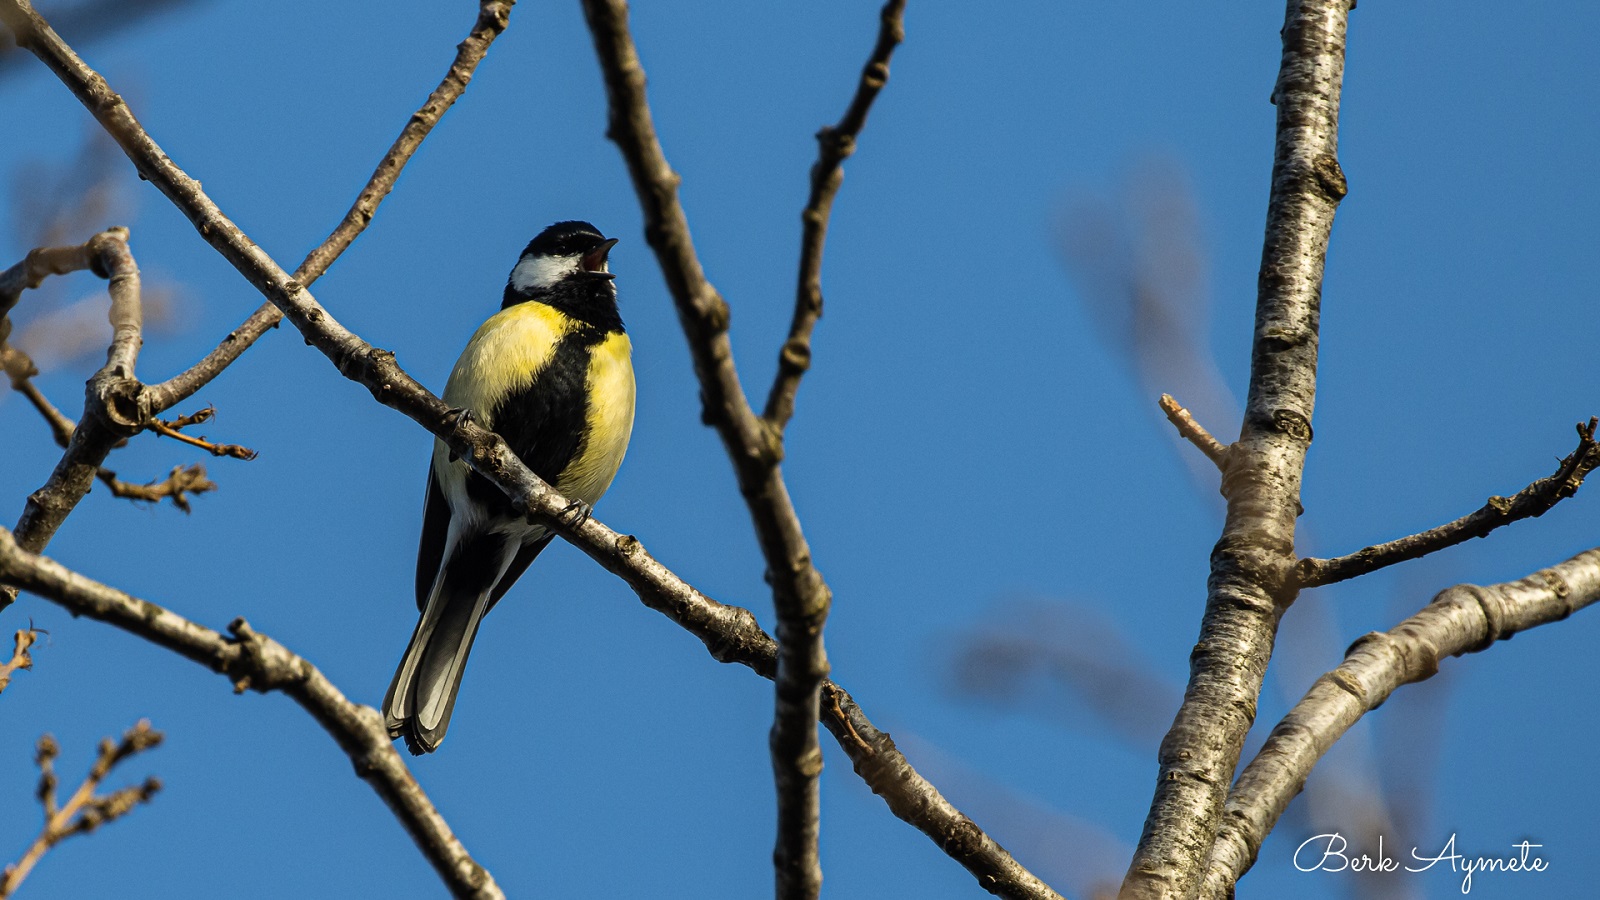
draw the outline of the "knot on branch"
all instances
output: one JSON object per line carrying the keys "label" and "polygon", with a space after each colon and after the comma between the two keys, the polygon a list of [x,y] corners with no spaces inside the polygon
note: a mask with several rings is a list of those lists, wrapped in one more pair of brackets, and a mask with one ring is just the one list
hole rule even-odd
{"label": "knot on branch", "polygon": [[385,398],[394,388],[395,375],[400,371],[395,362],[395,355],[392,351],[364,344],[352,352],[360,373],[360,381],[367,386],[372,395],[381,402],[385,402]]}
{"label": "knot on branch", "polygon": [[699,309],[702,328],[710,335],[719,335],[727,332],[731,322],[731,309],[723,297],[715,291],[710,291],[699,299],[696,305]]}
{"label": "knot on branch", "polygon": [[1314,434],[1310,421],[1302,414],[1296,410],[1284,409],[1274,410],[1271,417],[1272,429],[1293,439],[1309,443],[1313,440]]}
{"label": "knot on branch", "polygon": [[504,31],[508,26],[511,4],[500,0],[484,0],[480,5],[479,22],[474,32],[486,25],[491,30],[496,33]]}
{"label": "knot on branch", "polygon": [[86,396],[86,407],[113,432],[122,437],[130,437],[142,430],[149,420],[149,404],[144,398],[145,386],[135,378],[124,374],[114,374],[101,372],[89,381]]}
{"label": "knot on branch", "polygon": [[799,337],[791,337],[783,346],[780,352],[780,366],[788,372],[796,374],[808,371],[811,365],[812,353],[809,342]]}
{"label": "knot on branch", "polygon": [[758,418],[756,424],[758,440],[751,450],[751,454],[759,465],[768,468],[778,465],[784,459],[785,453],[782,429],[772,422]]}
{"label": "knot on branch", "polygon": [[1337,159],[1331,155],[1321,155],[1313,161],[1312,170],[1323,193],[1336,204],[1348,194],[1347,180]]}
{"label": "knot on branch", "polygon": [[[834,164],[847,158],[852,155],[856,147],[857,137],[853,134],[839,129],[830,124],[819,129],[815,136],[820,146],[821,155],[825,158],[831,158]],[[831,168],[831,166],[822,166],[818,163],[821,168]]]}
{"label": "knot on branch", "polygon": [[309,675],[304,661],[270,638],[255,632],[244,618],[240,617],[230,623],[227,629],[238,652],[226,663],[225,672],[231,678],[236,695],[250,689],[263,693],[274,690],[280,690],[305,682]]}
{"label": "knot on branch", "polygon": [[1556,493],[1558,499],[1572,496],[1581,485],[1586,476],[1600,465],[1600,443],[1596,443],[1596,429],[1600,422],[1600,417],[1593,417],[1586,423],[1578,423],[1577,430],[1580,439],[1579,444],[1572,454],[1565,458],[1556,476],[1558,482]]}
{"label": "knot on branch", "polygon": [[1429,606],[1455,603],[1476,605],[1482,612],[1486,625],[1483,641],[1463,649],[1462,653],[1479,652],[1486,649],[1502,638],[1508,639],[1511,635],[1506,633],[1507,616],[1502,604],[1503,598],[1496,588],[1467,584],[1460,584],[1441,591],[1431,602]]}

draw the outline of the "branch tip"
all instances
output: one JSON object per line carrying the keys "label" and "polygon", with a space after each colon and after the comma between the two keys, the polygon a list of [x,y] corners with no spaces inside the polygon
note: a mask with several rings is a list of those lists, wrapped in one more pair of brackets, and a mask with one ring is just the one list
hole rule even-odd
{"label": "branch tip", "polygon": [[102,783],[120,763],[161,743],[164,735],[152,728],[148,720],[141,720],[117,741],[107,738],[99,742],[98,756],[82,783],[63,804],[59,803],[54,765],[61,749],[51,734],[42,735],[36,746],[35,761],[41,772],[36,795],[45,813],[45,825],[17,863],[7,866],[0,875],[0,898],[10,897],[46,852],[71,836],[88,833],[131,812],[137,805],[149,802],[162,786],[159,779],[149,776],[143,782],[105,794],[97,793]]}
{"label": "branch tip", "polygon": [[1227,460],[1230,448],[1216,439],[1194,418],[1192,414],[1169,394],[1162,393],[1157,403],[1177,430],[1180,436],[1191,443],[1205,455],[1221,472],[1226,473]]}
{"label": "branch tip", "polygon": [[1300,588],[1316,587],[1351,579],[1397,563],[1421,557],[1471,539],[1484,537],[1496,529],[1524,519],[1542,516],[1562,500],[1574,496],[1588,475],[1600,465],[1600,443],[1596,443],[1596,426],[1600,424],[1600,417],[1593,417],[1587,422],[1577,422],[1578,443],[1576,448],[1559,462],[1554,474],[1536,480],[1511,497],[1491,496],[1477,511],[1433,529],[1385,543],[1366,547],[1348,555],[1329,559],[1306,557],[1297,561],[1292,572]]}

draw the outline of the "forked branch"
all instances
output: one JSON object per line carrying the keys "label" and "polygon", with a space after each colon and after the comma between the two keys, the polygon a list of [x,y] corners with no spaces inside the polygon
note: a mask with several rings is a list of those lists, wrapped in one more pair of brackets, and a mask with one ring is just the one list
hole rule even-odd
{"label": "forked branch", "polygon": [[[303,285],[314,282],[369,224],[375,211],[425,137],[464,90],[492,42],[505,30],[514,0],[481,0],[477,19],[441,83],[407,123],[336,230],[308,256],[294,277]],[[87,416],[45,486],[35,493],[17,526],[18,541],[30,550],[41,551],[92,484],[113,444],[122,436],[101,426],[98,417]],[[80,100],[91,90],[96,104],[105,102],[110,118],[136,123],[120,98],[70,50],[26,0],[0,1],[0,18],[10,28],[18,46],[30,50],[70,84],[76,79]],[[146,419],[183,401],[212,380],[282,318],[281,310],[269,302],[257,310],[195,366],[161,384],[139,388],[137,412]],[[9,326],[4,316],[22,288],[36,284],[38,279],[74,262],[42,252],[0,276],[0,351]],[[46,400],[34,390],[28,397],[50,420],[59,440],[64,432]],[[15,591],[0,587],[0,610],[14,601]],[[125,142],[119,142],[137,165],[139,161]],[[116,137],[107,117],[101,122]]]}
{"label": "forked branch", "polygon": [[130,596],[19,547],[10,532],[0,528],[0,580],[51,600],[75,614],[106,622],[227,676],[235,690],[282,691],[300,705],[331,735],[353,763],[357,773],[383,799],[455,896],[483,900],[503,900],[503,895],[487,871],[473,860],[417,783],[393,745],[377,710],[351,702],[313,665],[270,638],[254,631],[243,618],[234,620],[226,636],[188,620],[156,604]]}
{"label": "forked branch", "polygon": [[1212,900],[1233,897],[1233,885],[1256,860],[1262,842],[1303,786],[1316,763],[1357,720],[1383,703],[1399,686],[1433,677],[1445,658],[1483,650],[1520,632],[1561,619],[1600,600],[1600,551],[1597,547],[1515,582],[1487,586],[1459,585],[1439,593],[1428,606],[1385,633],[1370,633],[1353,643],[1339,667],[1322,676],[1281,721],[1229,791],[1224,821],[1212,851],[1201,896]]}
{"label": "forked branch", "polygon": [[29,649],[36,642],[39,632],[31,627],[16,631],[14,637],[14,647],[11,659],[0,665],[0,692],[4,691],[9,684],[12,676],[16,671],[30,669],[33,663]]}
{"label": "forked branch", "polygon": [[[746,664],[764,673],[776,670],[776,647],[748,610],[718,604],[705,597],[644,551],[638,541],[610,530],[594,518],[574,524],[564,515],[569,503],[527,469],[495,434],[458,415],[401,369],[389,352],[372,347],[338,323],[302,285],[281,268],[220,211],[194,180],[173,164],[100,77],[45,27],[35,27],[27,46],[44,60],[108,131],[143,174],[193,222],[203,237],[288,318],[308,341],[327,356],[345,376],[366,386],[378,401],[417,421],[516,503],[627,582],[646,605],[664,612],[703,640],[715,659]],[[840,740],[874,791],[889,800],[890,806],[970,870],[985,888],[1009,897],[1052,899],[1058,896],[949,805],[889,743],[873,748],[874,766],[861,766],[868,752],[851,741]],[[22,0],[3,0],[0,15],[12,18]]]}
{"label": "forked branch", "polygon": [[58,802],[54,763],[60,748],[50,735],[43,736],[37,744],[36,760],[41,772],[38,793],[45,815],[45,826],[17,863],[7,866],[0,876],[0,898],[10,897],[47,851],[69,837],[92,832],[101,826],[124,816],[139,804],[148,802],[161,788],[160,780],[152,776],[143,782],[103,795],[98,793],[100,786],[118,764],[161,743],[163,735],[151,728],[148,721],[140,721],[115,743],[109,738],[101,740],[98,757],[84,780],[64,804]]}
{"label": "forked branch", "polygon": [[1258,288],[1249,390],[1239,439],[1232,445],[1221,485],[1228,512],[1212,555],[1205,606],[1183,702],[1160,748],[1158,777],[1150,810],[1120,894],[1126,900],[1186,900],[1195,894],[1220,822],[1227,790],[1250,729],[1282,613],[1294,600],[1293,551],[1305,457],[1312,438],[1323,270],[1335,211],[1348,188],[1337,159],[1338,123],[1350,0],[1287,0],[1278,78],[1272,96],[1277,108],[1275,152]]}

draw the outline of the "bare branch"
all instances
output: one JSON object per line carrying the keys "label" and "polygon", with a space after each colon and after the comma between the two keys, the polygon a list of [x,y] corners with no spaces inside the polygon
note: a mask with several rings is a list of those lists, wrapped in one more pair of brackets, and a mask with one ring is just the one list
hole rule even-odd
{"label": "bare branch", "polygon": [[[505,30],[514,0],[480,0],[477,19],[467,37],[458,45],[456,55],[443,79],[403,128],[340,223],[328,237],[309,253],[291,277],[304,286],[312,285],[369,225],[378,207],[393,188],[402,170],[447,110],[460,98],[494,40]],[[195,366],[165,382],[148,387],[147,394],[153,412],[166,410],[191,396],[230,365],[261,336],[281,322],[282,312],[270,302],[260,307]]]}
{"label": "bare branch", "polygon": [[1199,424],[1187,409],[1181,405],[1169,394],[1162,394],[1159,400],[1160,407],[1177,430],[1180,436],[1194,444],[1219,470],[1225,473],[1229,447],[1221,443]]}
{"label": "bare branch", "polygon": [[282,691],[308,712],[336,741],[362,777],[389,807],[456,897],[500,900],[503,895],[487,871],[471,858],[412,776],[392,744],[377,710],[350,702],[316,667],[269,637],[256,632],[241,618],[233,621],[226,636],[188,620],[153,603],[130,596],[63,567],[57,562],[21,549],[10,533],[0,528],[0,580],[56,602],[74,614],[106,622],[227,676],[238,693],[250,688],[259,692]]}
{"label": "bare branch", "polygon": [[[49,64],[117,140],[142,172],[194,223],[202,236],[280,309],[310,343],[324,353],[346,377],[365,385],[378,401],[417,421],[522,508],[626,581],[646,605],[663,612],[700,638],[716,660],[742,663],[771,678],[779,666],[776,643],[760,629],[750,611],[712,602],[648,554],[634,537],[617,534],[593,518],[575,523],[565,514],[570,503],[529,471],[496,434],[455,413],[401,369],[390,353],[373,347],[342,327],[307,291],[243,234],[147,135],[108,86],[41,23],[30,31],[29,46]],[[871,786],[902,816],[979,877],[981,884],[1010,896],[1048,900],[1057,896],[946,803],[887,742],[874,749],[873,765],[863,766],[864,747],[842,737],[841,742]],[[146,623],[131,629],[183,654],[183,644],[167,644],[166,632]],[[860,735],[870,723],[850,717],[840,730]],[[0,2],[0,17],[13,19],[19,0]],[[178,632],[198,627],[185,622]],[[171,618],[156,618],[172,626]]]}
{"label": "bare branch", "polygon": [[[45,486],[30,496],[17,528],[19,543],[31,550],[42,549],[88,490],[112,447],[137,429],[139,385],[134,372],[140,338],[139,273],[127,246],[128,230],[114,227],[75,247],[44,248],[30,252],[23,261],[0,275],[0,308],[9,309],[22,289],[39,285],[45,275],[88,269],[113,283],[110,315],[114,335],[106,364],[91,378],[83,418],[72,432],[66,450]],[[15,597],[11,591],[0,591],[0,610]],[[53,430],[60,436],[60,426],[52,421]]]}
{"label": "bare branch", "polygon": [[[13,389],[22,394],[44,418],[49,426],[54,440],[63,450],[67,447],[76,424],[48,400],[32,381],[39,371],[26,352],[0,341],[0,366],[5,372]],[[0,328],[9,323],[0,323]]]}
{"label": "bare branch", "polygon": [[116,240],[102,242],[98,257],[107,279],[111,302],[108,314],[113,331],[112,340],[102,372],[103,376],[134,378],[138,354],[142,344],[143,315],[140,273],[127,247],[128,228],[111,228],[106,234],[117,236]]}
{"label": "bare branch", "polygon": [[811,365],[811,335],[823,311],[821,268],[832,204],[843,181],[842,163],[855,152],[856,143],[872,104],[889,79],[889,65],[894,50],[904,39],[904,0],[888,0],[880,12],[880,27],[877,42],[861,74],[857,90],[844,116],[836,125],[823,127],[816,135],[819,147],[818,157],[810,172],[810,195],[801,216],[803,229],[795,309],[788,338],[779,353],[778,371],[768,397],[763,418],[781,436],[794,411],[796,394],[802,377]]}
{"label": "bare branch", "polygon": [[1233,884],[1255,862],[1262,840],[1303,787],[1316,762],[1363,715],[1379,706],[1400,686],[1434,677],[1445,658],[1483,650],[1520,632],[1562,619],[1600,600],[1600,551],[1597,547],[1515,582],[1487,586],[1459,585],[1442,591],[1425,608],[1385,633],[1372,632],[1353,643],[1339,667],[1321,677],[1277,726],[1255,758],[1245,767],[1228,796],[1226,816],[1214,847],[1202,897],[1231,897]]}
{"label": "bare branch", "polygon": [[1393,564],[1420,557],[1474,538],[1484,537],[1497,528],[1527,518],[1541,516],[1562,500],[1575,494],[1587,475],[1600,465],[1600,446],[1594,438],[1599,419],[1591,418],[1588,423],[1577,424],[1579,439],[1578,447],[1562,461],[1553,475],[1534,481],[1509,499],[1498,496],[1490,497],[1483,507],[1466,516],[1430,530],[1382,544],[1370,546],[1349,555],[1330,559],[1304,558],[1296,565],[1294,574],[1301,588],[1321,586],[1350,579]]}
{"label": "bare branch", "polygon": [[151,728],[148,721],[142,720],[124,734],[120,742],[105,738],[100,742],[99,755],[85,779],[63,806],[57,804],[54,760],[59,754],[59,747],[50,735],[43,736],[37,744],[36,761],[41,771],[38,795],[45,812],[45,825],[18,863],[6,867],[0,878],[0,900],[11,896],[47,851],[71,836],[90,833],[101,826],[125,815],[139,804],[148,802],[162,787],[160,780],[152,777],[139,784],[104,795],[96,793],[103,781],[120,762],[162,743],[163,735]]}
{"label": "bare branch", "polygon": [[8,686],[14,672],[25,669],[31,670],[33,661],[28,649],[36,642],[39,632],[30,625],[29,628],[16,631],[14,637],[14,649],[12,657],[8,662],[0,665],[0,693]]}
{"label": "bare branch", "polygon": [[[143,20],[192,4],[194,0],[87,0],[61,10],[56,15],[59,24],[80,41],[89,43],[134,25]],[[7,35],[0,34],[0,75],[23,61]]]}
{"label": "bare branch", "polygon": [[830,672],[822,637],[832,593],[814,564],[779,466],[783,451],[781,433],[751,409],[737,374],[728,333],[730,309],[704,275],[676,189],[681,180],[668,164],[656,135],[645,89],[645,75],[629,30],[625,0],[584,0],[583,5],[607,88],[610,113],[608,135],[616,143],[630,171],[644,216],[646,240],[655,252],[687,338],[701,388],[703,420],[717,428],[752,517],[777,612],[780,653],[775,688],[775,715],[770,740],[778,807],[778,838],[774,856],[778,897],[814,898],[820,893],[821,871],[817,849],[822,759],[816,729],[822,686]]}
{"label": "bare branch", "polygon": [[844,690],[830,681],[825,683],[825,724],[852,760],[855,772],[883,799],[895,816],[917,827],[939,845],[940,849],[969,871],[983,889],[996,896],[1021,900],[1060,900],[1060,894],[1017,862],[979,826],[949,803],[940,792],[913,768],[887,733],[878,731]]}
{"label": "bare branch", "polygon": [[[369,223],[376,208],[394,184],[405,164],[448,107],[459,97],[493,40],[504,30],[513,0],[481,0],[477,20],[441,84],[409,121],[340,225],[307,259],[295,276],[302,284],[312,283]],[[86,410],[84,421],[46,485],[34,494],[17,525],[18,540],[29,550],[41,551],[88,490],[113,444],[124,437],[106,428]],[[194,367],[160,384],[142,388],[130,379],[124,387],[140,387],[135,396],[142,421],[188,398],[215,377],[282,318],[281,311],[269,303],[257,310]],[[0,16],[11,30],[18,45],[33,51],[65,81],[72,83],[71,69],[77,76],[76,93],[84,100],[91,83],[96,96],[108,96],[136,131],[139,127],[121,99],[67,47],[25,0],[0,2]],[[53,258],[31,256],[16,268],[21,287],[13,287],[13,270],[0,275],[0,343],[9,327],[4,314],[40,267],[57,263]],[[137,166],[138,158],[104,117],[98,118]],[[0,589],[0,610],[11,604],[16,594],[9,589]]]}
{"label": "bare branch", "polygon": [[86,243],[73,246],[40,248],[30,251],[21,262],[0,273],[0,316],[5,316],[16,305],[23,290],[37,288],[49,275],[63,275],[91,268],[94,250]]}
{"label": "bare branch", "polygon": [[158,419],[152,419],[148,427],[159,435],[169,437],[205,450],[215,456],[227,456],[247,461],[255,459],[258,455],[257,451],[239,445],[211,443],[203,437],[195,437],[182,433],[181,428],[209,420],[214,414],[214,408],[210,407],[189,416],[183,416],[171,423]]}
{"label": "bare branch", "polygon": [[217,485],[209,480],[202,464],[195,464],[188,466],[175,466],[166,479],[141,485],[118,480],[114,471],[101,467],[96,475],[110,490],[115,497],[153,503],[169,497],[174,505],[185,513],[190,513],[191,509],[186,494],[197,494],[217,490]]}
{"label": "bare branch", "polygon": [[1350,0],[1289,0],[1282,34],[1283,54],[1273,100],[1277,106],[1277,138],[1260,276],[1250,382],[1240,439],[1232,447],[1221,490],[1228,504],[1223,532],[1212,554],[1206,604],[1184,700],[1160,749],[1157,786],[1141,838],[1120,893],[1131,900],[1192,897],[1219,825],[1227,789],[1249,730],[1282,612],[1293,602],[1294,537],[1305,454],[1312,438],[1322,274],[1334,212],[1347,187],[1337,160],[1337,126]]}

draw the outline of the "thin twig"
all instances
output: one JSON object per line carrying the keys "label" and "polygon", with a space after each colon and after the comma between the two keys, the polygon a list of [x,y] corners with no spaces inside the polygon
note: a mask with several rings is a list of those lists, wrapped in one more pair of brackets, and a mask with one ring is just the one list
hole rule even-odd
{"label": "thin twig", "polygon": [[1322,276],[1335,211],[1347,188],[1337,157],[1337,130],[1350,0],[1289,0],[1281,35],[1283,50],[1273,98],[1277,108],[1276,140],[1257,301],[1250,378],[1244,420],[1221,483],[1228,513],[1212,555],[1205,608],[1183,701],[1160,748],[1158,777],[1150,810],[1120,893],[1127,900],[1172,900],[1194,896],[1221,819],[1226,793],[1251,725],[1282,612],[1294,601],[1293,550],[1305,456],[1312,440]]}
{"label": "thin twig", "polygon": [[36,642],[39,632],[30,625],[30,628],[17,630],[14,636],[14,649],[12,657],[8,662],[0,665],[0,692],[4,691],[9,684],[12,675],[19,670],[31,670],[33,661],[28,649]]}
{"label": "thin twig", "polygon": [[504,900],[490,874],[472,859],[418,784],[393,746],[378,711],[349,701],[316,667],[270,638],[254,631],[243,618],[234,620],[226,636],[188,620],[148,601],[137,599],[71,571],[52,560],[21,549],[6,530],[0,528],[0,579],[58,603],[72,613],[105,622],[141,637],[228,677],[237,691],[282,691],[308,712],[349,756],[357,772],[390,808],[456,897]]}
{"label": "thin twig", "polygon": [[58,782],[54,770],[54,760],[59,754],[59,747],[50,735],[43,736],[37,744],[36,761],[41,771],[38,796],[45,813],[45,825],[19,861],[6,867],[0,878],[0,900],[11,896],[47,851],[71,836],[88,833],[131,812],[136,805],[149,802],[162,786],[159,779],[152,776],[141,783],[104,795],[96,793],[103,781],[120,762],[162,743],[163,736],[143,719],[124,734],[120,742],[102,739],[98,757],[85,779],[64,804],[58,805],[56,790]]}
{"label": "thin twig", "polygon": [[8,376],[12,388],[23,395],[45,419],[58,446],[65,450],[77,425],[45,397],[32,380],[39,372],[29,355],[19,349],[0,342],[0,366]]}
{"label": "thin twig", "polygon": [[198,424],[202,424],[213,419],[216,415],[215,406],[208,406],[190,414],[181,415],[169,422],[163,422],[166,426],[178,430]]}
{"label": "thin twig", "polygon": [[[348,211],[328,237],[309,253],[291,277],[305,286],[312,285],[370,224],[379,205],[391,191],[403,169],[444,114],[463,93],[494,40],[505,30],[514,0],[480,0],[477,18],[467,37],[457,47],[457,53],[441,82],[407,122]],[[269,301],[256,310],[197,364],[165,382],[147,388],[153,412],[164,411],[191,396],[230,365],[261,336],[281,322],[282,312]]]}
{"label": "thin twig", "polygon": [[[309,292],[244,235],[142,129],[108,86],[53,34],[46,29],[30,32],[29,44],[108,130],[145,176],[182,211],[220,254],[277,306],[309,342],[330,359],[344,376],[365,385],[377,400],[416,421],[526,511],[626,581],[646,605],[664,613],[699,637],[716,660],[742,663],[771,678],[778,666],[777,644],[759,628],[751,611],[710,601],[643,550],[636,538],[617,534],[592,517],[576,523],[563,513],[571,507],[566,499],[528,470],[497,435],[453,411],[395,364],[392,353],[372,347],[338,323]],[[874,748],[874,765],[863,766],[863,750],[848,742],[844,745],[871,786],[901,817],[919,829],[976,876],[984,887],[1011,897],[1053,900],[1058,896],[950,806],[889,744]],[[186,655],[182,644],[170,644],[165,630],[177,618],[161,610],[161,631],[138,615],[116,620],[118,625]],[[41,584],[28,589],[54,597],[87,580],[62,578],[48,594]],[[0,1],[0,17],[12,18],[17,0]],[[851,718],[858,733],[866,726]],[[181,630],[199,627],[184,622]]]}
{"label": "thin twig", "polygon": [[[295,279],[304,285],[313,282],[368,224],[378,206],[426,135],[461,94],[492,41],[505,29],[513,0],[480,0],[478,17],[466,40],[461,43],[448,73],[420,110],[414,113],[350,210],[322,246],[312,252]],[[113,444],[124,437],[102,426],[96,417],[88,415],[46,485],[34,494],[17,527],[18,541],[34,551],[42,550],[87,491]],[[0,2],[0,17],[13,32],[17,45],[31,51],[74,88],[80,100],[92,95],[117,108],[106,110],[142,131],[121,99],[68,48],[26,0]],[[269,302],[250,316],[194,367],[163,383],[143,388],[138,397],[142,415],[153,416],[188,398],[215,377],[281,319],[282,312]],[[4,315],[23,288],[36,285],[43,274],[87,268],[87,262],[65,270],[49,250],[30,253],[28,259],[0,275],[0,342],[9,324]],[[15,593],[9,588],[0,588],[0,611],[14,601]],[[139,153],[120,140],[123,149],[138,166]],[[118,133],[102,118],[102,123],[115,139]]]}
{"label": "thin twig", "polygon": [[1511,497],[1491,496],[1483,507],[1468,515],[1433,529],[1382,544],[1370,546],[1349,555],[1329,559],[1303,558],[1295,566],[1295,576],[1302,588],[1320,586],[1350,579],[1393,564],[1420,557],[1474,538],[1484,537],[1495,529],[1522,519],[1541,516],[1562,500],[1575,494],[1587,475],[1600,465],[1600,446],[1594,438],[1599,419],[1591,418],[1588,423],[1577,424],[1579,439],[1577,448],[1560,462],[1555,474],[1535,481]]}
{"label": "thin twig", "polygon": [[821,871],[816,847],[819,829],[821,752],[816,729],[822,687],[829,671],[822,635],[832,596],[812,557],[779,467],[783,449],[780,433],[750,408],[735,366],[728,331],[729,307],[704,275],[676,189],[682,179],[671,169],[656,135],[645,88],[645,74],[628,28],[628,12],[625,0],[584,0],[583,6],[607,89],[610,136],[627,164],[644,217],[646,238],[656,255],[686,335],[700,385],[703,419],[718,430],[751,516],[762,553],[778,619],[779,656],[773,729],[769,738],[777,797],[778,837],[774,856],[778,897],[814,898],[820,893]]}
{"label": "thin twig", "polygon": [[155,503],[165,498],[170,499],[175,506],[187,514],[192,511],[185,494],[198,494],[217,490],[217,485],[208,479],[204,466],[198,463],[188,466],[176,466],[163,481],[140,485],[119,480],[114,472],[102,466],[96,475],[110,490],[114,497]]}
{"label": "thin twig", "polygon": [[835,125],[823,127],[816,135],[819,147],[817,159],[810,172],[810,195],[801,216],[803,229],[795,308],[789,334],[779,354],[777,374],[768,396],[763,417],[781,436],[794,412],[796,395],[801,379],[812,363],[811,343],[813,330],[823,311],[821,268],[832,205],[843,180],[842,163],[852,155],[874,100],[889,80],[889,65],[894,50],[904,39],[904,0],[889,0],[880,11],[880,28],[876,44],[862,72],[856,92],[844,116]]}
{"label": "thin twig", "polygon": [[183,427],[176,422],[169,423],[159,419],[152,419],[147,427],[159,435],[169,437],[205,450],[215,456],[226,456],[248,461],[258,457],[258,451],[238,445],[211,443],[203,437],[195,437],[182,433],[178,428]]}
{"label": "thin twig", "polygon": [[1189,410],[1181,405],[1169,394],[1163,393],[1158,401],[1160,407],[1177,430],[1180,436],[1193,444],[1221,471],[1226,472],[1226,461],[1229,448],[1214,437],[1193,417]]}
{"label": "thin twig", "polygon": [[1459,585],[1439,593],[1430,604],[1386,633],[1372,632],[1353,643],[1339,667],[1322,676],[1280,722],[1229,792],[1223,825],[1214,845],[1201,896],[1215,900],[1233,896],[1232,886],[1256,860],[1262,841],[1303,786],[1317,761],[1362,716],[1378,707],[1400,686],[1433,677],[1446,657],[1481,651],[1530,628],[1560,620],[1600,600],[1600,551],[1597,547],[1517,581],[1487,586]]}

